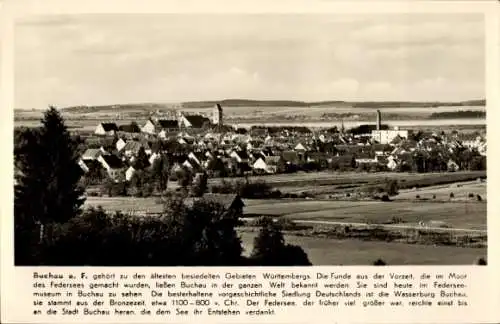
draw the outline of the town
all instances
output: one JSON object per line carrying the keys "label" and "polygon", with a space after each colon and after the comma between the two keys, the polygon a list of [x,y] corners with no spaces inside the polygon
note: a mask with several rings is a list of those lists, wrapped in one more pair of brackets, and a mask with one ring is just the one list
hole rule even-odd
{"label": "town", "polygon": [[149,168],[163,155],[168,155],[172,179],[178,178],[180,173],[187,172],[193,177],[205,172],[210,177],[241,177],[251,175],[268,175],[304,171],[308,172],[326,170],[344,171],[351,170],[378,172],[428,172],[485,170],[486,154],[486,137],[478,132],[460,133],[429,132],[425,133],[384,127],[380,110],[376,114],[376,123],[351,130],[340,129],[314,130],[304,127],[254,127],[250,129],[238,128],[223,124],[223,107],[216,105],[211,119],[201,115],[185,115],[180,112],[176,118],[169,119],[153,116],[142,126],[134,122],[119,126],[113,121],[99,122],[93,134],[88,134],[83,143],[84,150],[79,164],[88,176],[100,174],[97,169],[104,168],[108,177],[116,182],[126,181],[130,182],[137,171]]}

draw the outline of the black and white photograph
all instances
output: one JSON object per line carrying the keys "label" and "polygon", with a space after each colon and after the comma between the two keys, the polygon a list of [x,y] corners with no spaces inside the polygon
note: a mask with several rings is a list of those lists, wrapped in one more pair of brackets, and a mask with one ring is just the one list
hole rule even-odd
{"label": "black and white photograph", "polygon": [[101,13],[34,15],[16,20],[14,27],[14,249],[16,266],[302,266],[487,265],[487,182],[485,16],[479,13],[265,13]]}

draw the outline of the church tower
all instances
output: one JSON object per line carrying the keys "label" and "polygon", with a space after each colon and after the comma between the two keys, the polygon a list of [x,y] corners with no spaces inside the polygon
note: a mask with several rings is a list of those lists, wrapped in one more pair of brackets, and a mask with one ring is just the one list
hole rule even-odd
{"label": "church tower", "polygon": [[216,104],[214,108],[213,109],[213,124],[215,125],[222,126],[223,124],[223,110],[220,104]]}

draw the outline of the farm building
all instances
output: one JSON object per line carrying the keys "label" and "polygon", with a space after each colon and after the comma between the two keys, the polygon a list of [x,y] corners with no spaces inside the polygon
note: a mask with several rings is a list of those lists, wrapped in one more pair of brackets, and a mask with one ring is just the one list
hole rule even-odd
{"label": "farm building", "polygon": [[109,136],[114,136],[118,131],[119,130],[116,124],[114,123],[100,123],[96,128],[94,132],[96,135]]}
{"label": "farm building", "polygon": [[177,120],[160,119],[156,120],[149,119],[142,128],[142,132],[149,134],[157,134],[163,131],[166,132],[174,131],[178,129],[179,128],[179,124]]}
{"label": "farm building", "polygon": [[117,156],[113,155],[102,155],[98,157],[98,160],[106,170],[107,171],[109,176],[116,181],[119,181],[124,175],[124,169],[125,165],[123,163]]}
{"label": "farm building", "polygon": [[409,134],[408,130],[401,130],[396,129],[392,130],[373,130],[371,134],[372,139],[377,142],[381,144],[390,144],[395,138],[399,137],[403,139],[407,139]]}
{"label": "farm building", "polygon": [[186,115],[180,114],[179,126],[185,128],[192,128],[199,129],[203,128],[208,125],[210,125],[210,120],[207,118],[203,116],[199,115]]}

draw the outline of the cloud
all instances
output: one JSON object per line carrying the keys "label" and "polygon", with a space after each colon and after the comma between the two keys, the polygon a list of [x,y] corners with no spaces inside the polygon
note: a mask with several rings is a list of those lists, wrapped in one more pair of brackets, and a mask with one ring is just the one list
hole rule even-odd
{"label": "cloud", "polygon": [[91,15],[48,17],[23,22],[15,27],[15,66],[16,108],[46,107],[48,101],[68,105],[127,102],[199,100],[242,97],[260,99],[331,100],[339,99],[374,100],[438,100],[446,98],[458,100],[484,97],[484,17],[476,14],[404,15],[197,15]]}

